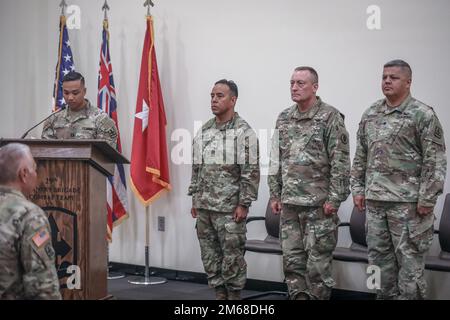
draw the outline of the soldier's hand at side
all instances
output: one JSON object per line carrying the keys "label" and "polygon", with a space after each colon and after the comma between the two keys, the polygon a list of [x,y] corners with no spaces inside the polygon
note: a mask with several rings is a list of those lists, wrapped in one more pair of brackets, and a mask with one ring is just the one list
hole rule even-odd
{"label": "soldier's hand at side", "polygon": [[355,206],[357,207],[359,211],[364,211],[365,209],[365,196],[360,195],[356,195],[358,196],[353,197],[353,201]]}
{"label": "soldier's hand at side", "polygon": [[196,208],[192,207],[191,210],[191,214],[193,218],[197,218],[197,212]]}
{"label": "soldier's hand at side", "polygon": [[333,205],[328,202],[325,202],[323,206],[324,214],[326,215],[330,215],[334,213],[337,213],[338,211],[338,209],[334,208]]}
{"label": "soldier's hand at side", "polygon": [[433,212],[434,207],[429,207],[419,206],[418,204],[417,209],[417,211],[420,216],[425,216]]}
{"label": "soldier's hand at side", "polygon": [[248,208],[238,205],[235,210],[234,213],[233,218],[236,223],[238,223],[246,219],[248,212]]}
{"label": "soldier's hand at side", "polygon": [[270,205],[273,213],[277,215],[281,212],[281,207],[282,209],[281,202],[282,201],[275,200],[271,200]]}

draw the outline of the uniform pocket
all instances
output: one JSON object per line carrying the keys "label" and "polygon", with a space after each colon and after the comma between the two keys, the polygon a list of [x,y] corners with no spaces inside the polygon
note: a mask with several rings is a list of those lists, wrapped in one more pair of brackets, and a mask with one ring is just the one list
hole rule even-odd
{"label": "uniform pocket", "polygon": [[410,221],[408,221],[409,238],[413,248],[419,253],[423,253],[429,250],[432,244],[433,238],[433,230],[434,216],[432,213],[422,218],[418,218]]}
{"label": "uniform pocket", "polygon": [[304,133],[301,134],[296,143],[296,147],[300,150],[298,151],[303,151],[309,144],[311,140],[315,135],[315,131],[311,130],[311,131]]}
{"label": "uniform pocket", "polygon": [[336,223],[331,219],[327,219],[317,222],[314,227],[315,241],[314,247],[318,252],[323,253],[331,252],[336,248],[337,239],[335,231],[336,231]]}
{"label": "uniform pocket", "polygon": [[242,257],[242,253],[244,249],[246,238],[246,225],[245,221],[237,223],[234,221],[227,221],[224,225],[225,231],[224,238],[223,251],[226,259],[226,256]]}
{"label": "uniform pocket", "polygon": [[224,224],[225,228],[228,233],[237,234],[245,234],[247,230],[246,226],[245,221],[237,223],[235,221],[231,221]]}
{"label": "uniform pocket", "polygon": [[291,134],[293,141],[289,148],[289,160],[295,165],[305,165],[310,166],[313,162],[311,158],[310,151],[307,147],[310,143],[310,142],[314,135],[314,131],[300,132],[300,131],[295,134]]}
{"label": "uniform pocket", "polygon": [[72,132],[70,128],[70,127],[62,125],[55,125],[54,128],[55,135],[60,139],[68,139],[73,138]]}

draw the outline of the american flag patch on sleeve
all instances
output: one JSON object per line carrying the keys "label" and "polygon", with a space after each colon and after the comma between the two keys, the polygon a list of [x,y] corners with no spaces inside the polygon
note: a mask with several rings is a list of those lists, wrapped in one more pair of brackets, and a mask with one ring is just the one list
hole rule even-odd
{"label": "american flag patch on sleeve", "polygon": [[32,237],[32,240],[34,243],[38,248],[40,247],[47,242],[50,238],[49,232],[45,229],[43,229],[38,232]]}

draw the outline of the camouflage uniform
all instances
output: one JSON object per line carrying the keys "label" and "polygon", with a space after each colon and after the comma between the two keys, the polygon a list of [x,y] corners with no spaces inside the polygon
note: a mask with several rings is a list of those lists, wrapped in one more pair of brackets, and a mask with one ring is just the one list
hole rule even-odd
{"label": "camouflage uniform", "polygon": [[283,252],[283,268],[291,300],[302,297],[316,299],[328,299],[335,283],[331,275],[332,253],[336,245],[338,218],[336,214],[325,216],[322,207],[325,202],[329,202],[337,209],[342,201],[345,201],[349,194],[349,173],[350,169],[348,135],[344,122],[344,118],[337,109],[323,102],[317,96],[317,101],[307,112],[301,113],[296,104],[279,114],[276,124],[278,138],[274,136],[268,181],[271,200],[281,201],[282,207],[280,222],[280,235]]}
{"label": "camouflage uniform", "polygon": [[107,114],[98,108],[93,106],[90,102],[86,100],[87,104],[85,108],[77,112],[71,111],[69,107],[62,111],[56,114],[45,122],[43,129],[42,136],[43,139],[100,139],[104,140],[113,147],[116,148],[118,132],[114,122]]}
{"label": "camouflage uniform", "polygon": [[432,108],[409,96],[397,108],[389,108],[384,99],[378,101],[367,110],[362,117],[357,136],[357,147],[351,174],[352,194],[365,196],[367,209],[367,225],[368,229],[367,240],[369,251],[369,263],[381,267],[381,288],[377,293],[378,298],[402,298],[410,299],[425,298],[426,284],[424,277],[424,258],[432,243],[434,215],[432,213],[424,217],[417,215],[417,206],[434,207],[438,196],[442,193],[446,170],[445,144],[441,125]]}
{"label": "camouflage uniform", "polygon": [[244,247],[246,239],[246,229],[245,220],[237,223],[232,219],[235,208],[240,205],[248,208],[257,197],[260,176],[259,165],[258,143],[255,133],[248,124],[236,112],[232,120],[218,127],[214,118],[208,121],[202,128],[193,141],[194,160],[192,171],[192,178],[188,194],[193,197],[193,207],[197,209],[198,218],[196,223],[197,233],[200,245],[203,264],[208,278],[209,286],[216,288],[226,288],[229,292],[242,290],[245,284],[247,267],[244,257]]}
{"label": "camouflage uniform", "polygon": [[0,299],[61,299],[59,288],[59,283],[55,267],[55,253],[51,243],[50,227],[45,213],[37,206],[26,200],[22,193],[4,186],[0,186]]}

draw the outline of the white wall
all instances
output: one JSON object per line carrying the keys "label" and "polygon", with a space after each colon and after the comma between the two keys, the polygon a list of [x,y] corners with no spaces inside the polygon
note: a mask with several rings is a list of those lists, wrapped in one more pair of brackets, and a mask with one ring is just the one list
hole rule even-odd
{"label": "white wall", "polygon": [[[154,9],[156,48],[168,123],[168,139],[175,129],[184,128],[192,132],[194,121],[205,121],[210,118],[209,94],[214,81],[224,77],[236,80],[240,90],[237,110],[256,130],[273,128],[277,113],[290,105],[289,80],[293,68],[300,65],[310,65],[316,68],[320,77],[319,95],[346,115],[346,124],[350,133],[352,157],[355,149],[355,135],[361,114],[372,102],[381,97],[380,82],[383,62],[399,57],[409,62],[413,69],[412,95],[434,107],[444,126],[446,140],[450,142],[450,131],[447,126],[450,113],[447,104],[448,76],[450,69],[450,42],[448,38],[450,3],[446,0],[408,0],[389,1],[343,0],[339,1],[261,0],[237,1],[199,0],[195,1],[167,0],[157,1]],[[51,99],[58,40],[59,0],[0,0],[0,89],[2,100],[0,122],[0,137],[18,137],[29,127],[50,112]],[[151,207],[150,264],[156,267],[203,272],[199,248],[189,211],[191,200],[186,195],[190,177],[190,166],[170,163],[172,190]],[[141,0],[124,1],[109,0],[110,8],[111,54],[115,77],[119,109],[119,121],[124,155],[130,158],[133,123],[143,39],[145,31],[145,12]],[[86,76],[89,99],[95,103],[101,34],[103,0],[75,0],[67,2],[81,7],[81,30],[69,30],[76,68]],[[129,190],[130,218],[115,230],[109,256],[112,261],[144,265],[144,209]],[[280,257],[247,253],[250,278],[283,281]],[[339,287],[365,291],[364,265],[336,263],[335,272]],[[432,273],[429,277],[432,297],[450,298],[449,277],[440,273]],[[381,30],[370,31],[366,26],[367,7],[373,3],[381,7]],[[266,176],[262,176],[259,199],[252,207],[251,215],[263,215],[268,196]],[[249,227],[249,238],[263,237],[264,229],[262,225]],[[350,198],[340,209],[341,221],[348,221],[351,203]],[[166,216],[166,232],[157,232],[157,216]],[[442,196],[436,207],[437,225],[443,203]],[[345,232],[341,234],[341,242],[348,245],[349,237]],[[168,141],[169,151],[180,142]],[[37,137],[41,133],[37,130],[31,134]],[[445,191],[449,192],[448,180]]]}

